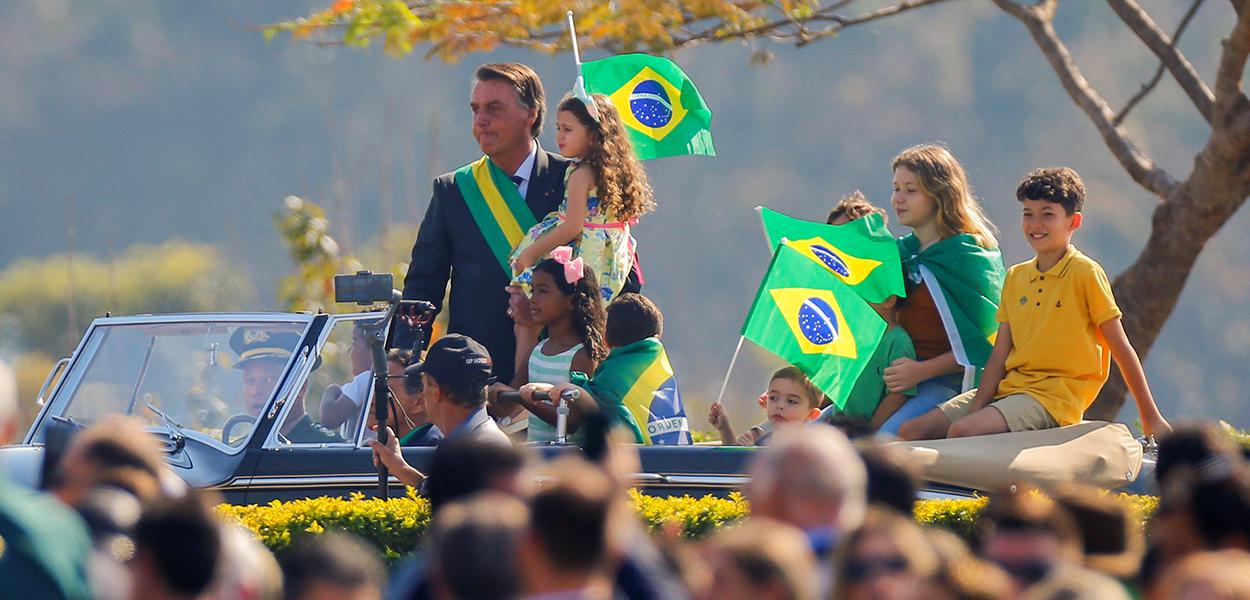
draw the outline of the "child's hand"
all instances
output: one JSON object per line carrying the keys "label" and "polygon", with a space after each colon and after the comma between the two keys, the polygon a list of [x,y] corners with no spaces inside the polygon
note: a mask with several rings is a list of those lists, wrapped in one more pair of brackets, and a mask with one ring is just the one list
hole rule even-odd
{"label": "child's hand", "polygon": [[545,391],[549,392],[553,386],[547,383],[525,383],[519,390],[523,398],[526,403],[534,403],[533,393],[537,391]]}
{"label": "child's hand", "polygon": [[515,269],[517,273],[521,272],[532,267],[535,263],[537,258],[531,251],[534,246],[531,246],[522,251],[515,262]]}
{"label": "child's hand", "polygon": [[722,423],[728,422],[727,414],[723,406],[720,402],[715,402],[711,404],[708,417],[708,421],[713,427],[720,428]]}
{"label": "child's hand", "polygon": [[756,427],[753,427],[736,439],[736,445],[741,446],[754,446],[758,438],[762,435],[762,431]]}
{"label": "child's hand", "polygon": [[899,358],[894,361],[883,372],[883,380],[890,392],[901,392],[912,388],[926,379],[923,368],[922,363],[909,358]]}

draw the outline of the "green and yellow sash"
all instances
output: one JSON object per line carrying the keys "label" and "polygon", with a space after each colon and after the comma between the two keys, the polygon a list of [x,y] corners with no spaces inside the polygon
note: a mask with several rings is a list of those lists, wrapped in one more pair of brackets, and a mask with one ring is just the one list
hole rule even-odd
{"label": "green and yellow sash", "polygon": [[510,257],[512,252],[537,220],[509,176],[486,156],[455,171],[454,179],[473,218],[491,250],[506,273],[511,275]]}

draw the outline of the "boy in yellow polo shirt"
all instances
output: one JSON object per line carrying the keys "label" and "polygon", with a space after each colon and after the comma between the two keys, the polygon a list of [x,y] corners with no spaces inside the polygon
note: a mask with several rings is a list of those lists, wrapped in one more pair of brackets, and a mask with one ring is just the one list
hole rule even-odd
{"label": "boy in yellow polo shirt", "polygon": [[1070,168],[1035,169],[1018,185],[1017,198],[1023,204],[1022,230],[1037,257],[1009,268],[996,318],[1000,324],[994,348],[985,368],[979,388],[959,395],[902,427],[899,436],[908,439],[933,439],[1051,428],[1079,423],[1108,377],[1112,357],[1135,400],[1146,435],[1165,433],[1172,430],[1153,400],[1140,362],[1125,334],[1108,279],[1101,266],[1071,245],[1071,238],[1083,221],[1084,184],[1078,174]]}

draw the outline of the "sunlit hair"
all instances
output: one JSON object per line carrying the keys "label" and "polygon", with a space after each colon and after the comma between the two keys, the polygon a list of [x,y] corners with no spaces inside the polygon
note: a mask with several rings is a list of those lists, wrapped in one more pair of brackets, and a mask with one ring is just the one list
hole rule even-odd
{"label": "sunlit hair", "polygon": [[555,260],[548,258],[535,265],[534,272],[545,272],[553,278],[560,293],[572,298],[572,310],[570,315],[573,326],[593,360],[598,363],[607,357],[608,349],[605,337],[605,328],[606,316],[602,300],[602,295],[594,273],[589,267],[585,269],[582,278],[575,283],[570,283],[565,279],[564,266]]}
{"label": "sunlit hair", "polygon": [[973,192],[964,169],[945,146],[934,144],[922,144],[908,148],[895,157],[892,163],[892,172],[903,166],[919,177],[921,191],[934,200],[937,206],[937,220],[943,239],[961,233],[970,234],[983,248],[994,248],[998,246],[995,234],[995,228],[983,211]]}
{"label": "sunlit hair", "polygon": [[780,379],[792,381],[796,383],[802,388],[809,406],[809,408],[818,408],[825,398],[825,396],[806,375],[802,370],[797,367],[791,365],[782,368],[774,372],[770,378],[770,387],[772,381]]}
{"label": "sunlit hair", "polygon": [[830,212],[827,217],[826,223],[831,224],[839,218],[844,217],[851,221],[866,217],[871,214],[880,214],[884,223],[888,223],[888,217],[885,210],[872,204],[860,190],[855,190],[840,199],[838,203]]}
{"label": "sunlit hair", "polygon": [[559,104],[558,111],[566,111],[575,116],[589,132],[589,147],[585,156],[581,157],[581,162],[593,168],[601,208],[622,221],[635,219],[655,209],[653,193],[642,165],[635,155],[624,125],[616,108],[606,96],[594,93],[593,97],[599,114],[599,123],[592,118],[581,100],[567,94]]}
{"label": "sunlit hair", "polygon": [[546,110],[545,95],[540,78],[530,67],[521,63],[491,63],[480,66],[475,72],[475,81],[501,81],[511,85],[515,93],[519,104],[522,108],[536,110],[536,118],[530,129],[531,137],[537,138],[541,132]]}

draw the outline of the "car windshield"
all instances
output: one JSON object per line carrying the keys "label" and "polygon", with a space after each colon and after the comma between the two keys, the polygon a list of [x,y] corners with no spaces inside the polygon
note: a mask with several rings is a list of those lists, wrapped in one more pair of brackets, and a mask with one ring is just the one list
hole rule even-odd
{"label": "car windshield", "polygon": [[78,426],[86,426],[107,415],[131,415],[156,428],[193,437],[214,445],[240,446],[247,438],[255,419],[270,401],[307,324],[303,322],[222,322],[105,324],[95,327],[58,392],[50,414]]}

